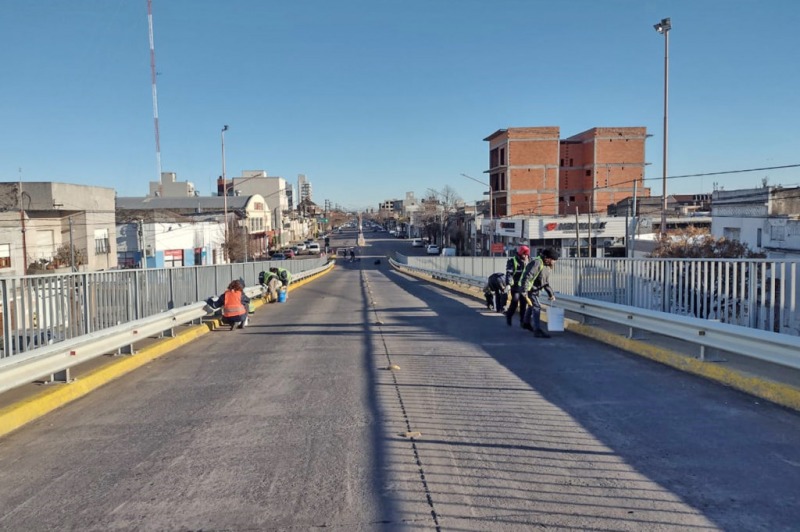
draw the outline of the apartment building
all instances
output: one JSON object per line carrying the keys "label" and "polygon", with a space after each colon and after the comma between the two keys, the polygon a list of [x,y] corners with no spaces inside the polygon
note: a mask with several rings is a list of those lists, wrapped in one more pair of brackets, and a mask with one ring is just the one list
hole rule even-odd
{"label": "apartment building", "polygon": [[494,214],[498,217],[529,215],[553,216],[580,213],[606,212],[607,207],[635,194],[639,197],[649,197],[650,191],[644,184],[646,127],[603,127],[593,128],[562,140],[557,126],[500,129],[483,140],[489,142],[489,173]]}
{"label": "apartment building", "polygon": [[494,217],[537,214],[559,214],[559,127],[527,127],[502,129],[495,132],[483,139],[489,143],[489,179]]}

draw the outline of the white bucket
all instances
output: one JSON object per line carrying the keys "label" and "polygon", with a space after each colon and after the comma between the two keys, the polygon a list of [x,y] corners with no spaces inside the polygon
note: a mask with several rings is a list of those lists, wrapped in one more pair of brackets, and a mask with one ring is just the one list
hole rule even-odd
{"label": "white bucket", "polygon": [[563,308],[556,307],[551,305],[547,310],[548,326],[547,325],[548,332],[564,332],[564,322],[565,316]]}

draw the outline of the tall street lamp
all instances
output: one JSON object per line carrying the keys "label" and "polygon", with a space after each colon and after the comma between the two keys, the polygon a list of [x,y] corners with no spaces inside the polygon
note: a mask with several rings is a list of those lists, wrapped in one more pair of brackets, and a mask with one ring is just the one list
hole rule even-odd
{"label": "tall street lamp", "polygon": [[222,170],[224,206],[224,234],[223,255],[226,263],[228,259],[228,252],[227,248],[228,244],[228,220],[227,197],[226,161],[225,160],[225,133],[228,129],[228,125],[224,125],[221,131]]}
{"label": "tall street lamp", "polygon": [[669,47],[669,39],[668,34],[671,29],[671,18],[665,18],[653,26],[659,34],[664,34],[665,51],[664,56],[664,110],[663,133],[663,165],[662,202],[661,225],[660,231],[662,235],[666,234],[667,191],[667,168],[668,146],[668,75],[669,57],[668,53]]}
{"label": "tall street lamp", "polygon": [[[489,205],[490,230],[489,247],[489,251],[493,257],[493,252],[491,251],[491,247],[493,243],[494,237],[493,207],[493,197],[491,183],[487,184],[480,180],[463,173],[462,172],[462,176],[488,187]],[[485,191],[484,194],[488,194]]]}

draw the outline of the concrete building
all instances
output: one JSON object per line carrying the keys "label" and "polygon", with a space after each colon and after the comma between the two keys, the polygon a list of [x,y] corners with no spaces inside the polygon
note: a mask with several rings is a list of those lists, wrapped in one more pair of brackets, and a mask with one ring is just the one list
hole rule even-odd
{"label": "concrete building", "polygon": [[312,201],[312,186],[304,174],[298,174],[298,192],[299,196],[298,205],[302,204],[305,200]]}
{"label": "concrete building", "polygon": [[800,188],[762,187],[763,188],[734,190],[730,191],[720,190],[713,193],[711,209],[712,218],[711,231],[713,236],[736,240],[746,244],[754,251],[765,252],[770,259],[800,259]]}
{"label": "concrete building", "polygon": [[[120,250],[119,261],[129,267],[133,264],[142,265],[142,251],[146,251],[147,262],[145,267],[156,267],[181,265],[217,264],[225,262],[223,248],[225,229],[224,217],[226,198],[216,196],[206,197],[197,196],[192,198],[136,197],[121,197],[116,199],[117,223],[128,228],[120,229],[125,250]],[[250,258],[258,258],[266,255],[272,233],[271,214],[263,197],[257,194],[246,196],[231,196],[227,198],[228,227],[237,233],[229,238],[242,238],[242,257],[246,254]],[[141,231],[139,241],[132,240],[133,233]],[[181,236],[174,238],[167,233],[177,231]]]}
{"label": "concrete building", "polygon": [[198,194],[193,183],[189,182],[176,182],[176,173],[172,172],[162,172],[160,178],[160,182],[149,182],[149,192],[148,196],[157,197],[191,197]]}
{"label": "concrete building", "polygon": [[222,190],[227,189],[229,196],[246,196],[256,194],[261,195],[265,201],[271,214],[274,233],[269,247],[282,247],[288,244],[292,239],[288,222],[290,209],[287,183],[285,179],[277,176],[268,176],[266,171],[260,170],[243,171],[241,177],[235,177],[225,187],[220,179],[218,183],[218,195],[222,196]]}
{"label": "concrete building", "polygon": [[28,271],[36,273],[71,267],[71,259],[75,257],[75,268],[79,271],[95,271],[112,269],[117,266],[114,212],[114,190],[109,188],[49,182],[0,183],[0,222],[5,229],[0,234],[0,275],[23,275]]}
{"label": "concrete building", "polygon": [[489,142],[489,173],[494,215],[498,217],[525,215],[573,215],[577,210],[580,214],[605,212],[608,206],[634,195],[634,183],[638,197],[648,197],[651,191],[643,186],[644,180],[646,127],[593,128],[563,140],[559,138],[560,132],[557,126],[500,129],[483,140]]}

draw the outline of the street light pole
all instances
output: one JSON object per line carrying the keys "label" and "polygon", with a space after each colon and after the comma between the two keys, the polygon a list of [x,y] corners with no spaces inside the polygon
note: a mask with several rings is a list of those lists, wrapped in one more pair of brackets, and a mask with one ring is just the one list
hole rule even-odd
{"label": "street light pole", "polygon": [[667,191],[667,172],[668,150],[668,94],[669,38],[668,36],[671,29],[671,18],[665,18],[653,26],[659,34],[663,34],[665,39],[664,68],[664,108],[663,131],[663,163],[662,168],[663,172],[662,187],[662,202],[661,225],[660,232],[662,235],[666,234]]}
{"label": "street light pole", "polygon": [[224,207],[224,232],[223,255],[225,262],[228,262],[228,226],[227,191],[226,167],[225,152],[225,137],[224,133],[228,130],[228,125],[224,125],[221,131],[222,170],[223,189]]}
{"label": "street light pole", "polygon": [[489,248],[490,256],[493,256],[491,249],[494,239],[493,207],[493,190],[491,184],[491,182],[488,184],[480,180],[466,174],[461,173],[461,177],[462,176],[488,187],[489,203],[490,233],[489,240]]}

